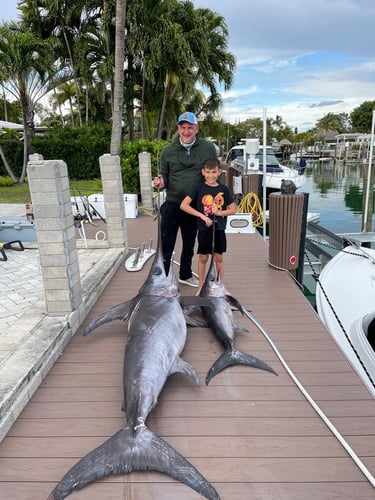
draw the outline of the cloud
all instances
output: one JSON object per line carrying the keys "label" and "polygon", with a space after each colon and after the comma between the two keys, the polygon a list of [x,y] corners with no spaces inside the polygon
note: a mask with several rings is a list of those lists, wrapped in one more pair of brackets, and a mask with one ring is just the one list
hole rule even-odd
{"label": "cloud", "polygon": [[333,101],[329,102],[325,102],[315,103],[310,106],[312,108],[325,107],[334,106],[334,105],[343,103],[343,101]]}
{"label": "cloud", "polygon": [[247,115],[257,113],[260,117],[264,108],[270,113],[278,114],[291,126],[303,130],[311,127],[328,112],[349,112],[367,100],[374,100],[375,76],[375,40],[373,22],[375,15],[375,2],[371,0],[300,0],[251,0],[236,0],[232,2],[213,0],[194,0],[195,7],[207,7],[225,17],[229,31],[229,49],[235,56],[237,61],[233,87],[228,93],[222,92],[224,106],[222,110],[223,119],[235,122]]}

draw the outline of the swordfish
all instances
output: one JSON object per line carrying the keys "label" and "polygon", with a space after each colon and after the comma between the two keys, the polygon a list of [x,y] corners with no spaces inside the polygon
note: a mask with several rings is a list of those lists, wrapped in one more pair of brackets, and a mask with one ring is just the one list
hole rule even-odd
{"label": "swordfish", "polygon": [[157,403],[158,397],[167,379],[171,374],[181,372],[192,378],[196,385],[200,385],[199,377],[195,369],[180,357],[185,344],[187,331],[186,322],[180,301],[177,279],[171,266],[167,276],[165,271],[160,239],[160,219],[158,229],[158,247],[148,276],[137,295],[129,301],[115,306],[92,321],[85,330],[85,336],[99,326],[112,320],[121,319],[128,321],[128,337],[125,350],[123,371],[124,409],[126,416],[126,426],[112,437],[83,458],[67,472],[49,496],[47,500],[62,500],[75,490],[80,489],[91,482],[109,475],[127,474],[133,471],[156,471],[164,473],[187,485],[209,500],[220,500],[218,493],[193,465],[164,440],[151,431],[146,425],[146,419]]}
{"label": "swordfish", "polygon": [[267,371],[277,375],[273,368],[263,361],[253,356],[236,349],[234,345],[234,337],[236,332],[241,331],[246,331],[246,329],[235,324],[233,318],[232,307],[245,315],[245,310],[238,300],[232,296],[227,294],[223,283],[217,273],[213,255],[212,254],[209,268],[200,294],[201,297],[210,299],[211,307],[203,305],[201,307],[203,314],[207,321],[208,325],[218,340],[222,343],[226,350],[214,363],[208,371],[205,382],[207,386],[212,378],[229,366],[238,365],[246,365]]}

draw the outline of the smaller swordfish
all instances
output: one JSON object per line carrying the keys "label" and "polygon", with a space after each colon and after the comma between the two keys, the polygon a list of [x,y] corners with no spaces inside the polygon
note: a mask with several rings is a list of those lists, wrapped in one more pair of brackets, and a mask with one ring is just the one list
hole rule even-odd
{"label": "smaller swordfish", "polygon": [[253,356],[235,349],[234,342],[235,333],[239,331],[248,331],[243,327],[237,326],[233,321],[232,307],[245,315],[245,311],[239,301],[232,296],[227,294],[225,287],[219,276],[216,272],[216,268],[213,255],[212,254],[209,268],[200,295],[201,297],[210,299],[211,307],[203,305],[201,307],[204,316],[207,321],[208,325],[215,335],[218,340],[222,343],[226,350],[214,363],[208,372],[205,380],[206,385],[220,372],[229,366],[238,365],[245,365],[268,371],[276,375],[278,374],[266,363]]}

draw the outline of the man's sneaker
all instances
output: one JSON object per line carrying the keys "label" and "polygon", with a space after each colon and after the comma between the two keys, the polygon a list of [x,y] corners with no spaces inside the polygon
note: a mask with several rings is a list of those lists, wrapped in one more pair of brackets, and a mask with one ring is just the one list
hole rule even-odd
{"label": "man's sneaker", "polygon": [[191,277],[185,280],[180,279],[178,280],[179,282],[180,283],[188,285],[188,286],[197,287],[199,286],[199,280],[194,276]]}

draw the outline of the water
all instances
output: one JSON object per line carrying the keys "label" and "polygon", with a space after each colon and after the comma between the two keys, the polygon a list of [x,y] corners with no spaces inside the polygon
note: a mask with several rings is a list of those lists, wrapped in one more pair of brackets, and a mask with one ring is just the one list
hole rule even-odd
{"label": "water", "polygon": [[[342,165],[344,163],[322,162],[311,162],[307,164],[306,174],[307,182],[299,191],[309,193],[308,211],[320,213],[318,224],[336,234],[349,233],[362,233],[362,200],[365,195],[363,191],[363,171],[369,167],[363,163]],[[312,277],[313,272],[319,273],[321,267],[305,265],[304,282],[304,292],[307,298],[314,304],[315,300],[316,280]],[[374,215],[372,220],[374,228]]]}
{"label": "water", "polygon": [[[306,173],[307,182],[299,191],[309,193],[309,201],[308,210],[311,212],[316,212],[320,213],[319,224],[329,230],[335,233],[353,233],[362,231],[362,211],[363,185],[363,171],[368,166],[363,164],[347,164],[328,162],[311,162],[307,164]],[[373,217],[373,227],[374,225],[374,215]]]}

